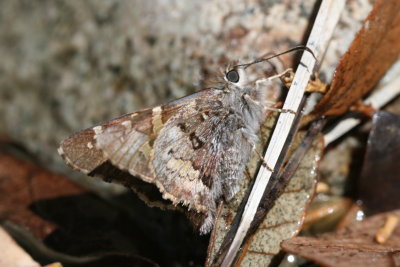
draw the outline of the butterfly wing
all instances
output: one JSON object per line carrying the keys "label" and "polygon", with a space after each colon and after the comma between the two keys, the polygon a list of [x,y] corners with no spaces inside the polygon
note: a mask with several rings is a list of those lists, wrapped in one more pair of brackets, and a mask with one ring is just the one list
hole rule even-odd
{"label": "butterfly wing", "polygon": [[[152,165],[152,160],[154,156],[153,150],[153,146],[160,132],[169,119],[181,113],[189,110],[193,113],[197,113],[197,111],[188,107],[193,107],[197,105],[196,101],[200,99],[205,103],[216,97],[217,90],[207,89],[174,101],[164,105],[146,109],[133,113],[125,115],[98,126],[92,127],[74,134],[62,142],[59,149],[59,153],[68,164],[75,169],[87,174],[92,174],[97,169],[96,174],[100,174],[98,168],[108,162],[121,170],[127,171],[132,175],[150,183],[156,183],[156,174]],[[112,177],[103,177],[109,181]],[[111,169],[107,166],[106,170]],[[192,114],[188,116],[193,116],[196,114]]]}
{"label": "butterfly wing", "polygon": [[[153,173],[150,169],[150,164],[151,145],[154,141],[153,113],[153,109],[149,108],[133,113],[125,115],[98,126],[90,128],[76,133],[63,141],[60,146],[58,151],[65,161],[73,168],[91,176],[99,177],[108,182],[119,183],[131,188],[141,199],[151,206],[157,206],[163,208],[175,209],[170,202],[165,201],[161,196],[158,188],[152,184],[144,181],[154,181]],[[177,103],[168,107],[168,113],[172,113],[180,107]]]}
{"label": "butterfly wing", "polygon": [[[114,136],[115,146],[120,145],[124,140],[122,134],[127,132],[127,125],[134,125],[134,129],[128,134],[132,138],[134,134],[142,144],[147,143],[150,137],[151,125],[151,119],[152,109],[146,109],[135,113],[125,115],[99,126],[93,127],[76,133],[63,141],[62,142],[58,150],[59,153],[68,164],[75,169],[87,174],[91,173],[94,170],[109,159],[104,153],[98,144],[97,138],[108,132],[114,133],[118,136]],[[140,174],[146,176],[150,174],[147,169]]]}
{"label": "butterfly wing", "polygon": [[[201,232],[208,232],[212,225],[216,209],[216,202],[223,194],[228,198],[232,197],[237,190],[240,178],[243,174],[244,165],[247,161],[250,147],[243,146],[245,142],[241,129],[242,122],[228,110],[221,100],[223,91],[214,89],[206,89],[190,96],[174,101],[168,104],[126,115],[102,125],[91,128],[78,133],[67,139],[61,145],[61,153],[66,161],[73,167],[86,173],[99,173],[99,167],[106,165],[111,165],[145,181],[156,185],[162,193],[163,198],[171,201],[176,205],[181,203],[198,212],[202,212],[208,216],[202,227]],[[125,185],[132,185],[128,182],[129,178],[125,178]]]}
{"label": "butterfly wing", "polygon": [[216,211],[216,204],[223,194],[228,201],[236,193],[242,180],[245,167],[251,152],[251,146],[243,132],[244,124],[241,117],[228,106],[223,98],[223,93],[216,93],[206,98],[198,98],[195,102],[183,107],[165,123],[154,143],[154,156],[152,164],[157,177],[156,185],[164,192],[164,197],[169,199],[175,203],[182,203],[192,209],[205,213],[207,217],[199,231],[205,233],[211,229]]}
{"label": "butterfly wing", "polygon": [[[133,113],[124,115],[98,126],[89,128],[76,133],[61,142],[58,152],[69,165],[73,168],[87,174],[91,172],[109,159],[124,169],[130,169],[134,174],[145,180],[154,180],[153,175],[146,166],[148,165],[151,147],[154,140],[157,136],[164,122],[172,116],[184,106],[192,102],[197,98],[202,98],[209,94],[209,90],[205,90],[174,101],[162,106],[144,109]],[[141,150],[141,156],[134,161],[137,151]],[[135,162],[139,162],[143,165],[135,165]],[[128,159],[132,159],[132,162],[127,162]],[[134,164],[130,167],[129,168],[129,163]]]}

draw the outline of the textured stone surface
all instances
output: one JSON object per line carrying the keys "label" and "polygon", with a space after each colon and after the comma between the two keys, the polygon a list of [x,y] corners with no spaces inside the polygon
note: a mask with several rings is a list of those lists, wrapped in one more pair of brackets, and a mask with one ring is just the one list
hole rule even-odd
{"label": "textured stone surface", "polygon": [[[202,88],[204,77],[230,60],[246,61],[269,52],[281,51],[304,42],[310,19],[316,10],[314,1],[275,1],[271,0],[221,1],[212,0],[180,1],[145,0],[125,1],[110,0],[106,1],[26,1],[2,0],[0,4],[0,115],[0,132],[21,143],[48,165],[67,170],[56,152],[59,142],[73,132],[129,112],[181,96]],[[329,79],[340,55],[344,52],[366,16],[371,6],[369,0],[349,0],[321,69]],[[282,57],[286,67],[290,67],[293,55]]]}

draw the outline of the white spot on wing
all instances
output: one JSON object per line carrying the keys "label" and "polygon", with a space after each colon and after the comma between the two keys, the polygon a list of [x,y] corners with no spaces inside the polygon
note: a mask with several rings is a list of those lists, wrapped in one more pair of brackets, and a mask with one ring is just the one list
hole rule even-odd
{"label": "white spot on wing", "polygon": [[162,120],[162,110],[161,106],[158,106],[152,109],[152,115],[153,131],[156,135],[160,129],[161,129],[163,125]]}
{"label": "white spot on wing", "polygon": [[88,142],[87,145],[88,148],[91,149],[93,148],[93,144],[90,142]]}
{"label": "white spot on wing", "polygon": [[93,127],[93,129],[96,135],[103,133],[102,132],[102,126],[95,126],[97,127]]}
{"label": "white spot on wing", "polygon": [[99,135],[103,132],[102,127],[103,126],[95,126],[97,127],[93,127],[93,132],[94,130],[95,134],[93,138],[96,139],[98,138],[98,134]]}
{"label": "white spot on wing", "polygon": [[132,125],[131,121],[129,120],[125,120],[127,121],[122,122],[122,125],[128,129],[128,130],[131,129]]}
{"label": "white spot on wing", "polygon": [[152,113],[153,111],[153,116],[157,116],[161,115],[162,110],[161,106],[156,106],[158,107],[153,108]]}
{"label": "white spot on wing", "polygon": [[62,147],[59,147],[57,151],[58,151],[59,155],[62,155],[60,156],[64,155],[64,151],[63,151]]}

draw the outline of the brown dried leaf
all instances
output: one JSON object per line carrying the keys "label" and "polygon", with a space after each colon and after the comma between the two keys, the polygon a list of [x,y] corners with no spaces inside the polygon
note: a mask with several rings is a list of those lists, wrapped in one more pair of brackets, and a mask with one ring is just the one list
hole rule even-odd
{"label": "brown dried leaf", "polygon": [[0,197],[0,219],[7,220],[19,225],[26,227],[36,238],[43,239],[57,228],[55,224],[36,215],[32,210],[38,202],[42,200],[77,194],[85,193],[85,190],[61,176],[45,170],[28,162],[23,161],[3,153],[0,153]]}
{"label": "brown dried leaf", "polygon": [[397,226],[385,244],[378,244],[375,240],[375,235],[379,229],[384,225],[388,216],[392,215],[400,217],[400,210],[390,212],[381,214],[370,217],[363,221],[354,223],[347,227],[335,233],[324,234],[318,238],[310,237],[297,237],[286,240],[282,242],[281,246],[284,251],[300,256],[324,266],[349,266],[353,267],[362,266],[400,266],[400,227]]}
{"label": "brown dried leaf", "polygon": [[367,18],[362,28],[346,53],[342,58],[335,72],[329,91],[323,98],[315,108],[312,114],[317,117],[325,115],[339,115],[345,112],[358,100],[372,89],[391,65],[397,60],[400,52],[400,2],[397,0],[377,0],[372,11]]}
{"label": "brown dried leaf", "polygon": [[[302,226],[305,215],[305,211],[314,192],[317,179],[317,170],[323,147],[321,138],[319,138],[305,155],[282,195],[276,200],[275,204],[255,233],[244,246],[239,261],[242,266],[265,266],[270,264],[275,258],[280,251],[279,245],[281,241],[298,234]],[[294,144],[296,146],[299,144],[302,134],[299,134]]]}
{"label": "brown dried leaf", "polygon": [[[301,227],[307,205],[314,191],[316,182],[316,169],[321,156],[322,146],[321,138],[319,139],[308,152],[295,173],[284,192],[277,200],[275,205],[268,214],[264,221],[256,232],[244,246],[243,252],[240,258],[240,265],[247,266],[251,265],[258,266],[266,266],[271,263],[280,251],[279,243],[283,240],[296,235]],[[231,225],[232,221],[248,187],[248,182],[243,185],[234,202],[223,206],[219,216],[216,221],[210,241],[207,264],[210,265]],[[274,123],[276,118],[272,117],[267,121],[263,127],[261,136],[265,138],[262,142],[268,141],[269,132]],[[259,158],[255,155],[248,165],[249,177],[254,177],[257,169],[257,165]],[[299,134],[294,142],[294,146],[298,145],[303,135]]]}

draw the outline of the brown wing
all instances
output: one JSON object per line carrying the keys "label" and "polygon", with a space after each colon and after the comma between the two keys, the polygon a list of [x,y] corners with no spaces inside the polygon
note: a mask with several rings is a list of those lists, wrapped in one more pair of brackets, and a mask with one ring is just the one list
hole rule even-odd
{"label": "brown wing", "polygon": [[[182,203],[189,206],[193,210],[207,215],[208,219],[203,225],[202,232],[208,232],[212,224],[215,211],[215,201],[221,194],[221,186],[211,185],[220,167],[215,161],[221,156],[221,150],[212,153],[209,144],[200,149],[201,143],[208,141],[207,138],[213,136],[212,131],[204,117],[208,111],[211,117],[220,118],[210,113],[218,108],[221,90],[207,89],[167,104],[125,115],[102,125],[87,129],[77,133],[62,142],[59,151],[67,163],[76,169],[93,176],[101,176],[105,181],[121,183],[137,192],[141,198],[150,204],[170,208],[168,199],[175,205]],[[160,157],[169,156],[167,151],[159,151],[171,147],[165,144],[176,141],[176,148],[186,152],[186,156],[179,156],[180,152],[176,151],[167,160]],[[218,132],[222,131],[224,126],[219,124],[217,119],[214,124],[220,128]],[[180,129],[186,123],[188,132]],[[161,169],[160,164],[166,164],[166,169]],[[157,193],[157,188],[162,194],[163,199]],[[198,220],[203,217],[199,214],[195,216]],[[169,136],[179,134],[182,138]],[[149,183],[144,183],[134,177],[138,178]],[[199,133],[199,137],[192,135]]]}
{"label": "brown wing", "polygon": [[211,96],[214,90],[207,89],[164,105],[146,109],[119,117],[104,124],[81,131],[64,140],[60,145],[59,152],[62,157],[71,167],[87,174],[92,173],[96,168],[109,161],[115,166],[122,170],[128,171],[131,175],[136,176],[147,182],[154,182],[155,175],[150,162],[152,157],[153,144],[164,124],[169,118],[173,116],[183,107],[192,105],[197,99]]}
{"label": "brown wing", "polygon": [[125,115],[99,126],[93,127],[76,133],[63,141],[62,142],[58,150],[59,153],[70,166],[86,174],[91,172],[109,159],[98,146],[96,138],[103,132],[112,131],[116,131],[118,128],[124,130],[124,125],[130,124],[131,125],[135,125],[135,131],[140,135],[148,135],[152,129],[151,120],[152,109],[146,109],[135,113]]}

